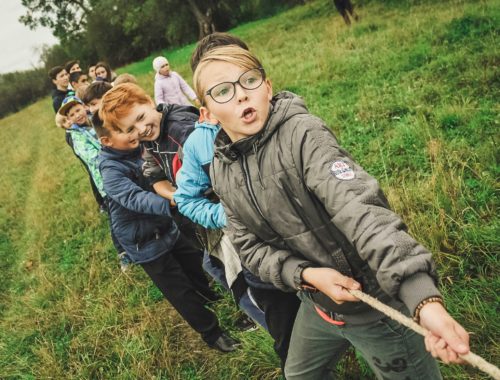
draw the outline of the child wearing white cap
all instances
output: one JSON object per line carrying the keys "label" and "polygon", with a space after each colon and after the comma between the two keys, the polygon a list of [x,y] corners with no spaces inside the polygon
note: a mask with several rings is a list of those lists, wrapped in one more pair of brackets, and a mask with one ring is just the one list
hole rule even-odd
{"label": "child wearing white cap", "polygon": [[197,107],[201,106],[193,90],[179,74],[170,70],[170,66],[168,60],[162,56],[158,56],[153,61],[153,67],[156,72],[154,89],[155,97],[155,101],[157,105],[162,103],[167,104],[191,105],[190,99]]}

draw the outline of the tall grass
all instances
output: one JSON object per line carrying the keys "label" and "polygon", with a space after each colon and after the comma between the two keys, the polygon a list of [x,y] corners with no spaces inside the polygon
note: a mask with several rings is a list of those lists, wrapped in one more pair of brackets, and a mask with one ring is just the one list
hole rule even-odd
{"label": "tall grass", "polygon": [[[500,4],[496,1],[465,1],[385,3],[367,2],[359,11],[363,20],[347,29],[329,1],[317,0],[267,19],[243,25],[232,31],[246,40],[262,59],[276,91],[286,89],[303,96],[311,111],[326,120],[344,145],[365,168],[379,179],[395,211],[402,215],[413,235],[433,252],[448,310],[471,332],[472,349],[497,365],[500,359],[498,306],[500,302],[498,191],[498,84],[498,32]],[[46,99],[0,121],[0,136],[4,143],[0,155],[0,224],[1,269],[0,294],[0,378],[13,379],[77,378],[82,379],[279,379],[279,362],[272,349],[272,341],[264,331],[247,334],[233,333],[243,341],[243,350],[225,356],[208,349],[171,308],[138,267],[127,274],[121,274],[109,237],[107,221],[98,214],[83,168],[66,145],[62,131],[55,128],[50,100]],[[352,353],[340,364],[341,378],[368,379],[374,378],[362,360]],[[150,64],[155,55],[119,70],[137,75],[141,85],[152,92],[153,74]],[[190,79],[188,60],[193,45],[166,53],[175,71]],[[446,379],[485,379],[484,375],[469,367],[441,366]],[[229,328],[237,312],[228,297],[215,308],[224,326]]]}

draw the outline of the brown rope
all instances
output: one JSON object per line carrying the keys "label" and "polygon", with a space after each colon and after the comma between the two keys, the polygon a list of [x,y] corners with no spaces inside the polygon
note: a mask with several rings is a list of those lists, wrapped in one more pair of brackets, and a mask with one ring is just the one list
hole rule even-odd
{"label": "brown rope", "polygon": [[[358,290],[348,290],[352,295],[376,309],[405,326],[423,336],[427,336],[428,330],[418,324],[400,312],[384,304],[375,298]],[[496,380],[500,380],[500,369],[479,356],[471,352],[463,355],[460,354],[459,357],[489,375]]]}

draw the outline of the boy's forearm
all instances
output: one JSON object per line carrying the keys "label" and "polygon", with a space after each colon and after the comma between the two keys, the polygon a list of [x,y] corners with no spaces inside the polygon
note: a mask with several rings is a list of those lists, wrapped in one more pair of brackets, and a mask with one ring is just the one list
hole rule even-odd
{"label": "boy's forearm", "polygon": [[164,198],[152,192],[143,189],[135,183],[123,173],[120,171],[104,167],[100,167],[104,184],[104,189],[107,195],[118,204],[127,209],[139,213],[154,215],[161,215],[170,216],[170,203]]}
{"label": "boy's forearm", "polygon": [[153,187],[156,193],[164,198],[165,198],[171,201],[171,204],[174,200],[174,194],[176,190],[176,188],[167,180],[163,180],[157,182],[153,184]]}

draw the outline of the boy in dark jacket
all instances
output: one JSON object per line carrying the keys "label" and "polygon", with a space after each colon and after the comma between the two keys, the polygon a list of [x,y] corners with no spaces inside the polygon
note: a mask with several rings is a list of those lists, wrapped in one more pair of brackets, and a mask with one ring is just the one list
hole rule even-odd
{"label": "boy in dark jacket", "polygon": [[[103,146],[100,156],[99,168],[102,173],[104,188],[109,198],[109,208],[111,216],[112,228],[116,237],[132,261],[141,266],[171,304],[210,347],[226,352],[234,351],[238,344],[220,328],[215,314],[205,307],[208,301],[214,297],[201,266],[202,252],[192,246],[179,230],[171,215],[169,201],[154,193],[142,172],[141,150],[137,131],[133,126],[121,124],[102,124],[96,115],[94,127]],[[113,102],[112,89],[103,96],[103,106]]]}
{"label": "boy in dark jacket", "polygon": [[52,100],[54,112],[58,112],[61,105],[63,101],[67,96],[74,95],[74,90],[68,89],[69,81],[69,75],[63,66],[55,66],[50,70],[48,74],[49,78],[54,85],[54,89],[52,93]]}
{"label": "boy in dark jacket", "polygon": [[[181,165],[182,148],[187,138],[191,133],[199,116],[198,110],[193,106],[171,105],[162,104],[156,107],[151,99],[142,88],[136,85],[127,83],[115,87],[111,96],[113,101],[102,105],[101,112],[103,119],[116,124],[132,125],[137,129],[143,150],[143,157],[146,161],[143,167],[143,172],[156,192],[173,203],[173,196],[176,186],[176,175]],[[184,216],[176,208],[172,210],[172,215],[180,230],[191,242],[198,243],[197,225]],[[204,268],[217,282],[227,289],[222,271],[217,271],[212,261],[205,257]],[[241,330],[249,330],[255,326],[251,320],[241,319],[236,323]]]}
{"label": "boy in dark jacket", "polygon": [[[271,83],[258,59],[246,50],[232,46],[215,48],[203,57],[194,74],[194,85],[202,106],[200,111],[205,120],[222,127],[215,140],[215,157],[211,169],[212,184],[226,211],[228,223],[226,231],[246,267],[256,275],[285,291],[298,291],[302,301],[293,329],[285,370],[286,379],[322,379],[329,364],[338,359],[352,343],[360,352],[380,379],[441,379],[436,362],[427,351],[447,362],[460,362],[459,354],[468,353],[468,333],[447,313],[438,289],[430,252],[409,236],[403,223],[389,208],[387,201],[377,183],[340,146],[321,120],[309,114],[302,100],[294,94],[284,92],[273,97]],[[430,332],[424,340],[419,335],[396,323],[352,296],[348,289],[361,289],[413,317]]]}

